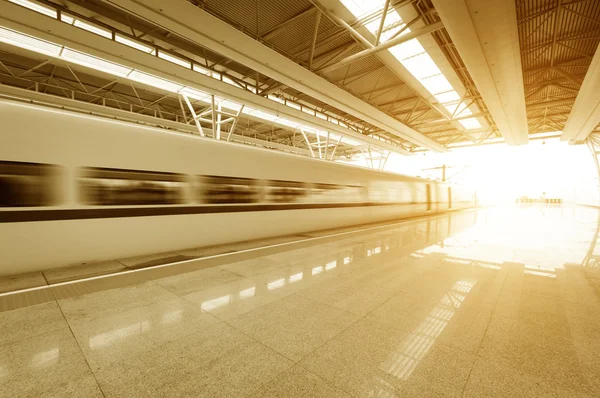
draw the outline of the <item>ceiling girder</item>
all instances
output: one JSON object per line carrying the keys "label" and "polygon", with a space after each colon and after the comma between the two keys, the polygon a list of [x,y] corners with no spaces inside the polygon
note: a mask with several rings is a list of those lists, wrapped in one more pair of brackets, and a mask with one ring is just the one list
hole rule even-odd
{"label": "ceiling girder", "polygon": [[514,0],[489,0],[484,2],[473,0],[432,0],[439,15],[455,46],[468,69],[473,80],[501,133],[509,145],[527,144],[528,135],[522,70],[521,66],[515,4]]}
{"label": "ceiling girder", "polygon": [[51,42],[67,46],[72,49],[121,65],[136,69],[170,81],[244,104],[320,129],[336,132],[366,144],[381,147],[406,156],[411,153],[402,148],[364,135],[334,124],[296,109],[291,108],[221,81],[179,66],[152,55],[137,50],[50,18],[20,6],[7,2],[1,1],[0,6],[0,25]]}
{"label": "ceiling girder", "polygon": [[[156,24],[169,31],[199,45],[210,49],[299,91],[378,127],[385,131],[423,147],[438,152],[447,152],[446,148],[397,120],[301,66],[203,10],[184,0],[173,0],[167,8],[161,0],[136,0],[103,0],[103,1]],[[321,10],[328,16],[328,11]]]}
{"label": "ceiling girder", "polygon": [[586,139],[600,122],[600,44],[596,51],[578,94],[568,119],[564,127],[561,137],[561,141],[580,142]]}

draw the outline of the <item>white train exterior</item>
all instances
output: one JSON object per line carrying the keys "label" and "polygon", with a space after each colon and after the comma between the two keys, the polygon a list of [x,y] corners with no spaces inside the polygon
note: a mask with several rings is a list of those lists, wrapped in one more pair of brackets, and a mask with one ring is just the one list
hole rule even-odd
{"label": "white train exterior", "polygon": [[1,134],[0,139],[0,275],[5,275],[106,260],[334,228],[425,215],[476,206],[476,197],[473,191],[427,180],[296,156],[254,147],[223,142],[134,124],[9,101],[0,101]]}

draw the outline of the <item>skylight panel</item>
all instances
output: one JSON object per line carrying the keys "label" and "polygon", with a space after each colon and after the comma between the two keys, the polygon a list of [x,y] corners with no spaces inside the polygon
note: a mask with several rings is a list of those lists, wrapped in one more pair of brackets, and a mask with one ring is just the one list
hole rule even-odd
{"label": "skylight panel", "polygon": [[188,61],[170,54],[170,53],[159,50],[158,53],[158,57],[165,60],[170,62],[184,67],[190,70],[192,66],[190,61]]}
{"label": "skylight panel", "polygon": [[115,37],[115,41],[128,46],[149,54],[154,55],[156,54],[156,50],[152,47],[131,39],[125,36],[116,33]]}
{"label": "skylight panel", "polygon": [[468,129],[473,129],[482,127],[478,120],[475,118],[470,118],[468,119],[460,120],[459,123]]}
{"label": "skylight panel", "polygon": [[440,103],[447,103],[460,100],[460,97],[456,91],[452,90],[447,92],[436,94],[435,97]]}
{"label": "skylight panel", "polygon": [[61,55],[61,57],[71,62],[79,64],[97,70],[123,77],[126,77],[132,70],[132,69],[107,61],[83,53],[67,48],[65,48]]}
{"label": "skylight panel", "polygon": [[193,64],[192,68],[194,71],[205,75],[210,76],[211,71],[208,69],[196,64]]}
{"label": "skylight panel", "polygon": [[271,100],[278,102],[282,104],[285,104],[285,101],[277,95],[269,94],[267,97]]}
{"label": "skylight panel", "polygon": [[27,0],[8,0],[11,2],[27,8],[55,19],[57,18],[57,11],[54,9],[43,5],[33,1]]}
{"label": "skylight panel", "polygon": [[305,107],[303,106],[301,110],[305,113],[310,114],[308,115],[313,115],[313,116],[315,115],[315,111],[307,107]]}
{"label": "skylight panel", "polygon": [[383,8],[385,0],[340,0],[346,8],[350,10],[355,17],[359,19],[365,16]]}
{"label": "skylight panel", "polygon": [[[420,43],[417,39],[413,39],[406,42],[402,43],[393,47],[389,50],[397,59],[401,61],[410,57],[415,56],[419,54],[427,53]],[[410,32],[410,29],[406,29],[405,32]]]}
{"label": "skylight panel", "polygon": [[60,19],[61,21],[71,25],[75,22],[75,18],[63,12],[64,13],[61,13]]}
{"label": "skylight panel", "polygon": [[427,53],[422,53],[411,57],[410,57],[402,61],[403,66],[414,76],[418,79],[423,79],[431,76],[438,75],[442,73],[438,67],[435,63]]}
{"label": "skylight panel", "polygon": [[421,83],[427,90],[433,94],[435,94],[452,90],[453,88],[452,86],[443,74],[440,74],[432,76],[422,79],[421,78]]}
{"label": "skylight panel", "polygon": [[239,87],[238,83],[236,82],[232,79],[224,75],[222,81],[230,85],[232,85],[238,87]]}
{"label": "skylight panel", "polygon": [[75,19],[74,26],[75,26],[88,31],[95,34],[102,36],[109,39],[112,39],[112,32],[111,32],[107,29],[101,27],[97,25],[82,21],[83,20]]}
{"label": "skylight panel", "polygon": [[9,44],[36,52],[51,56],[58,57],[63,47],[59,45],[39,39],[8,29],[0,27],[0,41]]}

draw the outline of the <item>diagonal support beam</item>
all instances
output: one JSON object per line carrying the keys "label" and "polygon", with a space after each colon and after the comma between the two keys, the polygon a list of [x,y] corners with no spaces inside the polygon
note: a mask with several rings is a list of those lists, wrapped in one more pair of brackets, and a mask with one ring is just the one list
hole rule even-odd
{"label": "diagonal support beam", "polygon": [[184,0],[174,0],[169,3],[169,7],[165,7],[162,0],[101,0],[105,2],[158,25],[177,36],[184,37],[189,41],[217,52],[258,72],[330,105],[396,136],[409,141],[424,148],[439,152],[449,151],[445,147],[376,108],[294,62],[281,54],[257,41],[205,11]]}
{"label": "diagonal support beam", "polygon": [[268,40],[276,36],[287,28],[292,24],[308,16],[313,14],[317,10],[315,7],[311,7],[289,19],[281,23],[267,32],[261,35],[263,39]]}
{"label": "diagonal support beam", "polygon": [[[69,48],[118,65],[145,73],[174,84],[229,100],[286,119],[286,123],[275,121],[274,124],[290,129],[289,120],[308,127],[340,134],[352,141],[390,150],[404,156],[413,154],[399,145],[376,139],[296,109],[283,105],[224,82],[183,67],[157,57],[123,45],[117,42],[72,26],[12,3],[0,0],[0,25],[9,29]],[[194,13],[197,8],[180,0],[172,4],[188,7],[185,11]],[[314,74],[283,57],[305,73]],[[183,27],[181,23],[174,21],[175,27]],[[225,36],[218,35],[220,44]],[[253,43],[258,44],[254,39],[247,38]],[[255,119],[253,115],[248,115],[249,119]],[[199,22],[194,19],[194,26]],[[258,53],[258,59],[263,59]],[[194,36],[193,31],[189,36]],[[342,90],[346,94],[350,94]]]}
{"label": "diagonal support beam", "polygon": [[527,119],[516,15],[515,0],[489,0],[485,1],[467,0],[433,0],[434,5],[447,31],[456,47],[500,132],[509,145],[519,145],[528,143]]}
{"label": "diagonal support beam", "polygon": [[314,30],[309,54],[308,65],[308,69],[312,71],[312,68],[314,53],[317,40],[318,32],[320,24],[321,16],[322,13],[319,9],[315,17]]}
{"label": "diagonal support beam", "polygon": [[325,73],[357,61],[366,57],[371,56],[379,52],[396,46],[421,36],[443,28],[444,27],[443,22],[437,22],[415,30],[391,40],[385,42],[375,47],[359,52],[335,63],[323,68],[318,72]]}

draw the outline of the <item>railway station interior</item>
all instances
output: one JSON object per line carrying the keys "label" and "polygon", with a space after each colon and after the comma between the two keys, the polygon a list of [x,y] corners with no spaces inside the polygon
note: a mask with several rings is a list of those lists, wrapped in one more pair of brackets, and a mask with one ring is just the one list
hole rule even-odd
{"label": "railway station interior", "polygon": [[0,0],[0,397],[600,397],[600,0]]}

